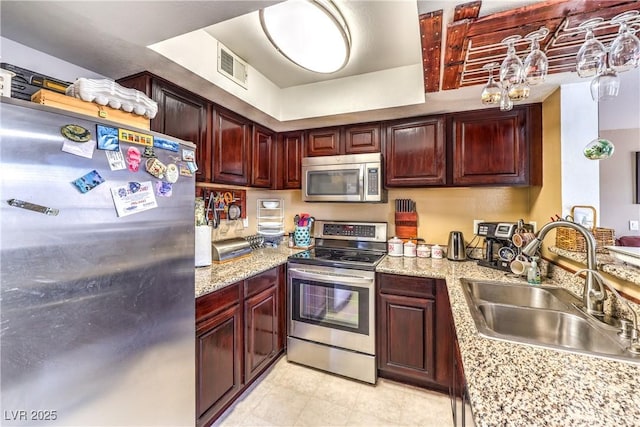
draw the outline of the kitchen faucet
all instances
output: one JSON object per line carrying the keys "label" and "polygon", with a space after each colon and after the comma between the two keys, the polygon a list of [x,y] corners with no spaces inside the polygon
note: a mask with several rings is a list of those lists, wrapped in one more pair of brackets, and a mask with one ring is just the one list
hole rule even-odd
{"label": "kitchen faucet", "polygon": [[586,312],[594,316],[604,316],[603,307],[606,296],[605,288],[596,280],[594,272],[597,268],[596,257],[596,244],[595,237],[583,226],[573,222],[564,220],[558,220],[544,225],[538,232],[535,238],[523,248],[522,253],[528,256],[534,256],[541,245],[544,238],[550,230],[560,227],[565,227],[573,229],[577,231],[583,235],[587,246],[587,266],[584,286],[582,300]]}

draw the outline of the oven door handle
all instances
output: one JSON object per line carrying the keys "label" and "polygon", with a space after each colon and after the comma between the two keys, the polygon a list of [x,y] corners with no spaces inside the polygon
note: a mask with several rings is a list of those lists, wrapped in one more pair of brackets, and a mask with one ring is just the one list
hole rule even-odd
{"label": "oven door handle", "polygon": [[339,278],[341,284],[364,285],[369,285],[373,283],[375,279],[371,278],[347,275],[341,275],[329,273],[317,273],[306,270],[303,270],[294,268],[289,270],[289,272],[295,273],[295,277],[298,278],[314,279],[326,282],[328,278],[332,276],[338,278]]}

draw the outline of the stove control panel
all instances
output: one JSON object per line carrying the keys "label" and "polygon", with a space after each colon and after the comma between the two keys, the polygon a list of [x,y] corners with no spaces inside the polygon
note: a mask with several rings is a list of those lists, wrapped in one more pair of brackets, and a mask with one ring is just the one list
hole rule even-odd
{"label": "stove control panel", "polygon": [[387,234],[386,223],[347,222],[337,221],[316,221],[314,225],[315,233],[314,237],[319,238],[352,240],[373,241],[382,241],[386,242]]}
{"label": "stove control panel", "polygon": [[330,224],[324,224],[323,233],[324,237],[338,236],[361,237],[375,237],[375,233],[376,229],[374,225],[357,225],[335,224]]}

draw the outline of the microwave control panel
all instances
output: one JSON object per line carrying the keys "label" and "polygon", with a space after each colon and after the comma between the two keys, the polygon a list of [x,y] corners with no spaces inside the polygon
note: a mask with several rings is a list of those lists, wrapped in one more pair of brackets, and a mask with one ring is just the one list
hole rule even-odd
{"label": "microwave control panel", "polygon": [[367,168],[367,181],[368,185],[367,192],[368,195],[377,195],[379,187],[379,167]]}

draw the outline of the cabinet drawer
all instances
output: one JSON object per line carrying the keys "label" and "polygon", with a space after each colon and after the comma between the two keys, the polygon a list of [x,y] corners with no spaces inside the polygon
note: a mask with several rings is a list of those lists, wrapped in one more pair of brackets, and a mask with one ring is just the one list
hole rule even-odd
{"label": "cabinet drawer", "polygon": [[245,280],[244,289],[244,296],[249,297],[257,294],[272,286],[276,286],[278,282],[279,274],[279,267],[274,267],[276,268],[271,269]]}
{"label": "cabinet drawer", "polygon": [[222,311],[231,305],[239,303],[241,296],[240,292],[241,288],[240,285],[244,282],[236,282],[236,283],[197,298],[196,301],[196,322],[200,322]]}
{"label": "cabinet drawer", "polygon": [[414,297],[431,298],[435,298],[436,290],[436,279],[428,278],[423,278],[388,274],[378,274],[379,291],[380,293]]}

